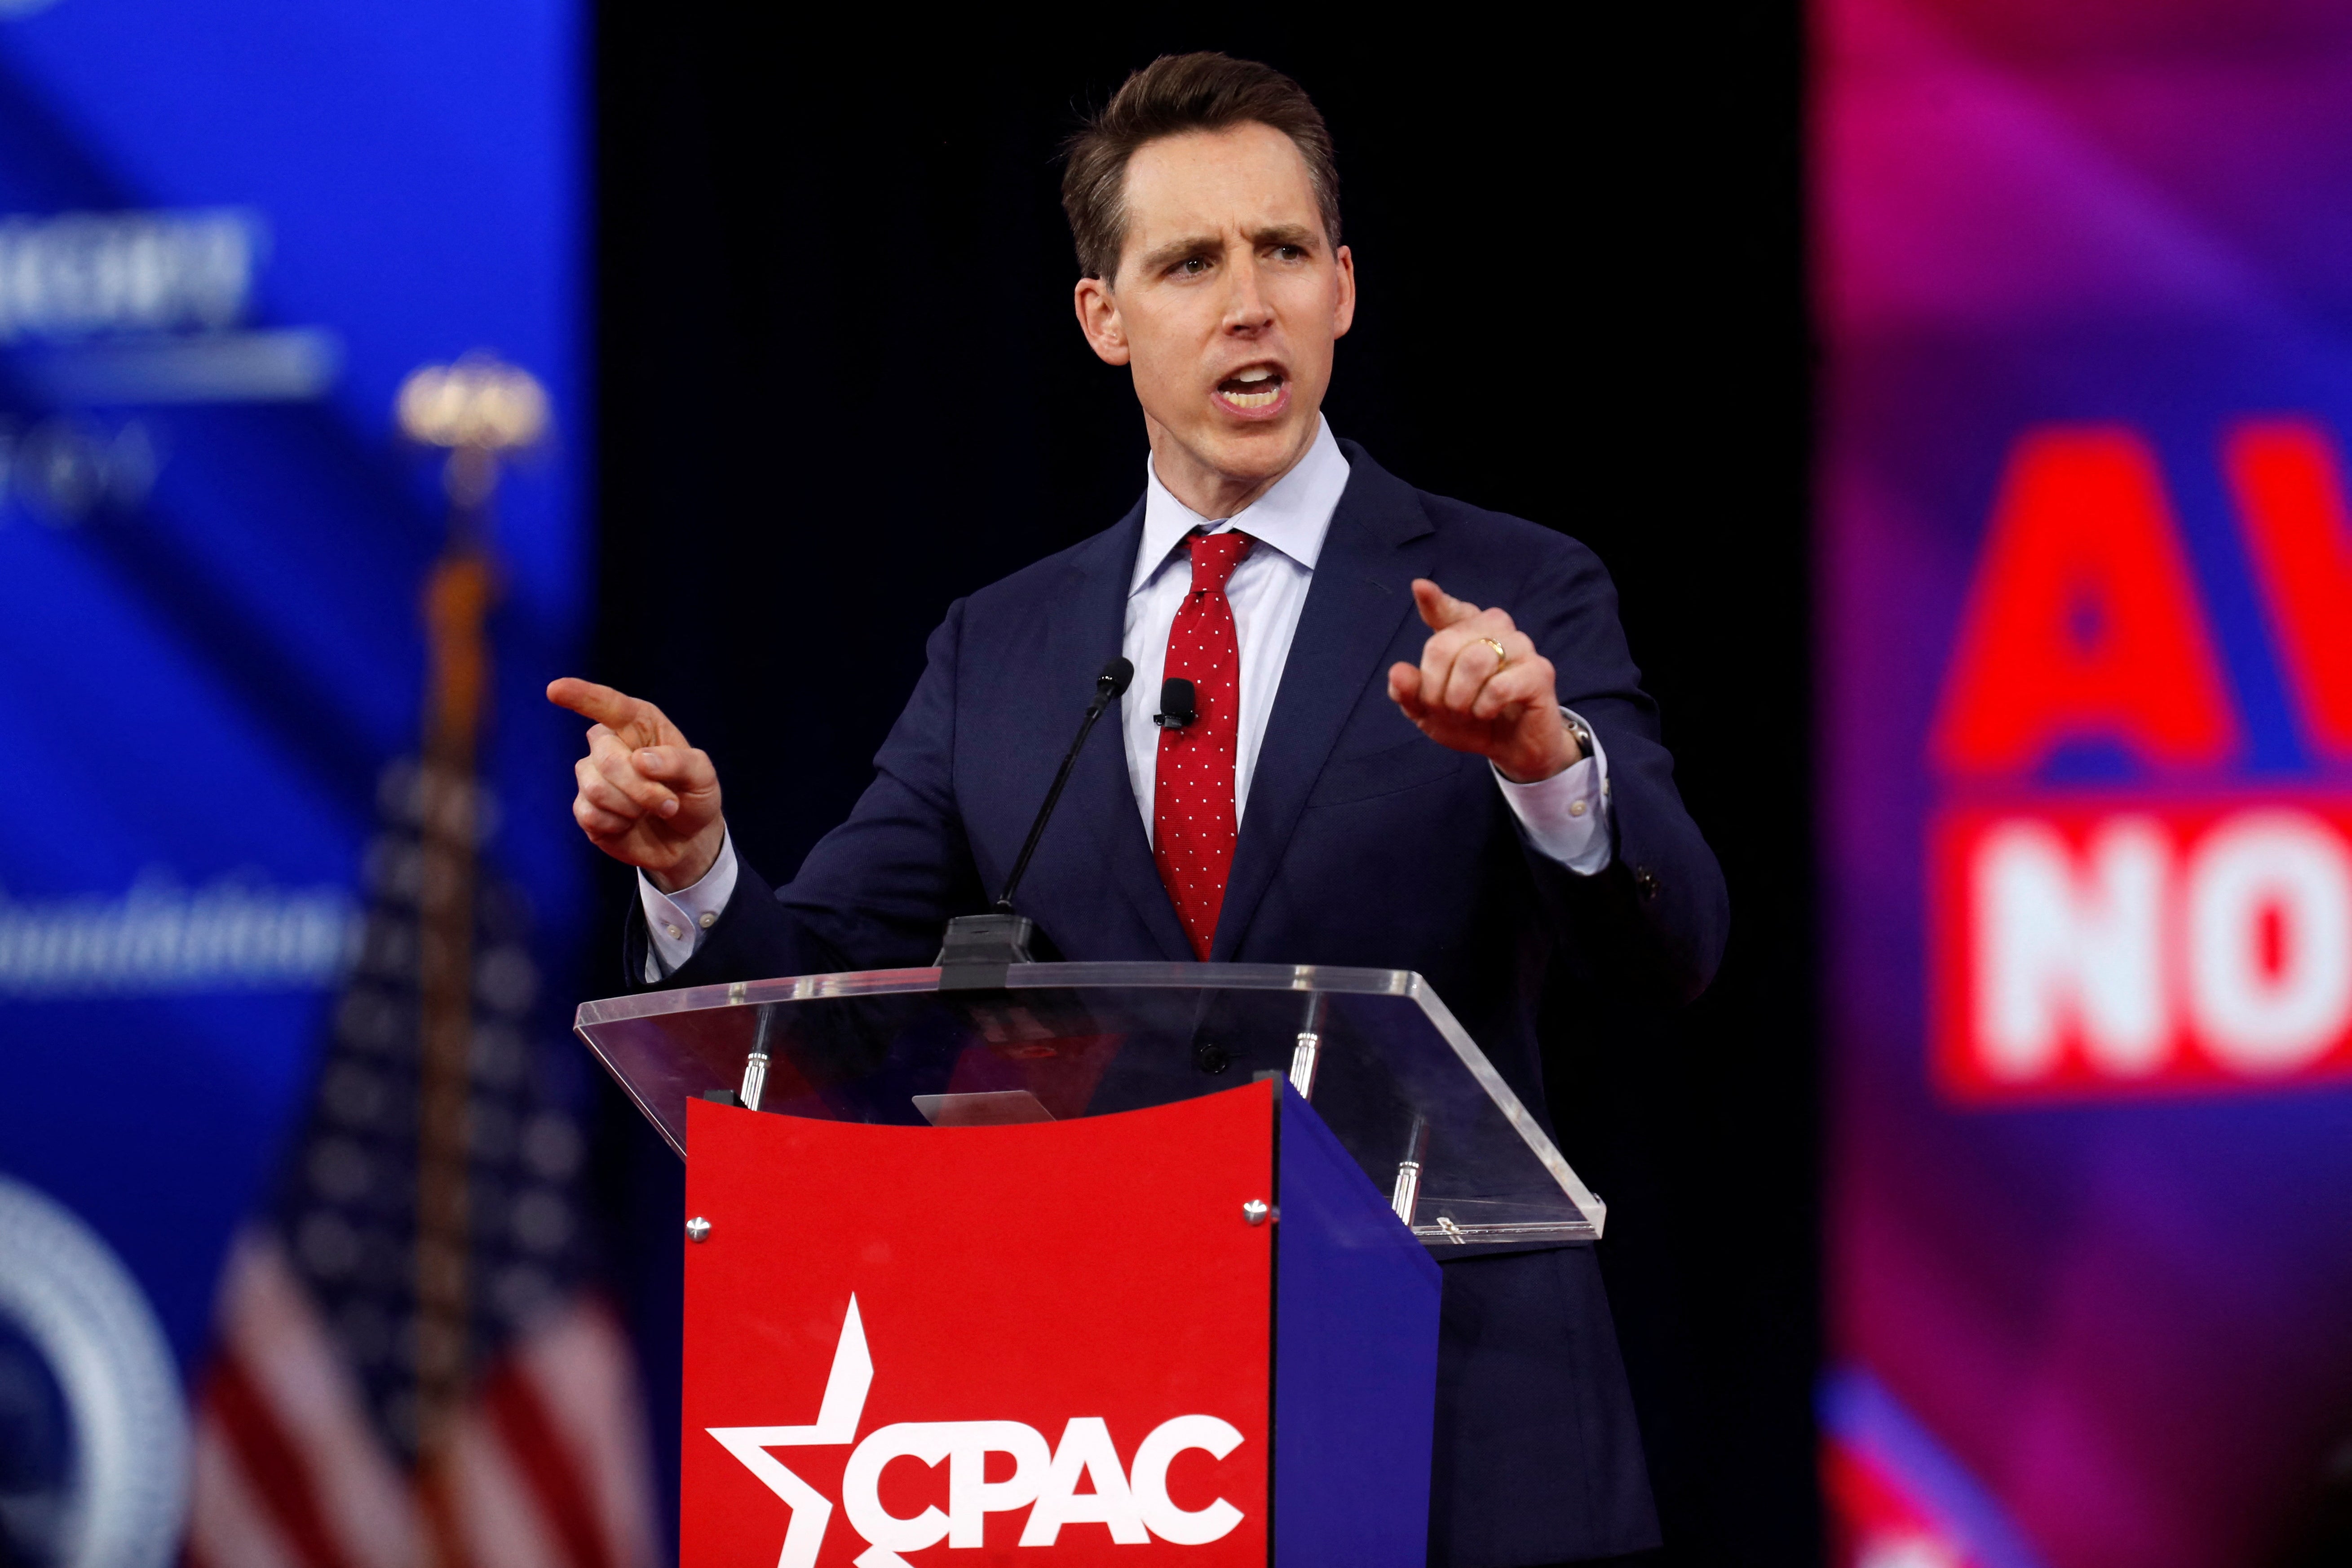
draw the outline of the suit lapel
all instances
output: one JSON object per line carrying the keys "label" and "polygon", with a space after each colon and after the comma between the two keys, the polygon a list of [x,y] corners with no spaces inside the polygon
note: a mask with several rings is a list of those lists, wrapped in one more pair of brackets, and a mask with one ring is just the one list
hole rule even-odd
{"label": "suit lapel", "polygon": [[1385,673],[1384,655],[1402,620],[1414,612],[1410,582],[1429,570],[1433,529],[1414,491],[1381,469],[1354,443],[1342,443],[1350,463],[1350,477],[1331,521],[1290,648],[1256,764],[1211,956],[1213,961],[1232,961],[1290,840],[1309,793],[1368,683]]}
{"label": "suit lapel", "polygon": [[[1057,813],[1079,817],[1097,847],[1100,867],[1135,909],[1168,961],[1189,961],[1193,953],[1158,873],[1127,769],[1119,709],[1106,711],[1078,760]],[[1143,506],[1140,500],[1121,523],[1096,539],[1075,559],[1063,602],[1053,611],[1055,630],[1048,644],[1054,668],[1085,668],[1089,673],[1120,650],[1129,584],[1141,538]],[[1150,700],[1147,695],[1131,689],[1123,701]]]}

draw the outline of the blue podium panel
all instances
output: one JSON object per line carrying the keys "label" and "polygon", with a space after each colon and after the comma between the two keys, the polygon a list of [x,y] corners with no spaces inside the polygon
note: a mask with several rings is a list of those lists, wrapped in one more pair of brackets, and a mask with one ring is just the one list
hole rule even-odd
{"label": "blue podium panel", "polygon": [[1442,1271],[1318,1115],[1286,1084],[1279,1114],[1275,1376],[1275,1560],[1281,1568],[1415,1568],[1425,1561]]}

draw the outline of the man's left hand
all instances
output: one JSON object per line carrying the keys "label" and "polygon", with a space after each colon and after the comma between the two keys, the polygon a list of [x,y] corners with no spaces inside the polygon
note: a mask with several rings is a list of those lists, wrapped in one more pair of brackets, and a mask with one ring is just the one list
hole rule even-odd
{"label": "man's left hand", "polygon": [[1416,579],[1412,585],[1419,614],[1432,629],[1418,667],[1399,661],[1389,671],[1389,696],[1428,737],[1451,749],[1486,756],[1507,780],[1531,784],[1555,775],[1582,758],[1582,752],[1563,719],[1556,695],[1554,668],[1501,608],[1486,608],[1452,597],[1432,580]]}

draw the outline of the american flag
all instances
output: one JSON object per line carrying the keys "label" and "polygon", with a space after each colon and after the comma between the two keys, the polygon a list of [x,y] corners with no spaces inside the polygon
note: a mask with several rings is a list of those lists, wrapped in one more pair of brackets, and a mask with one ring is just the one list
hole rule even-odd
{"label": "american flag", "polygon": [[488,546],[499,452],[529,444],[544,418],[543,396],[527,375],[478,356],[413,374],[402,394],[404,429],[447,448],[452,539],[425,581],[423,605],[430,657],[420,759],[390,768],[378,789],[378,833],[368,852],[365,933],[278,1199],[235,1249],[218,1311],[216,1348],[198,1396],[186,1568],[643,1568],[654,1561],[644,1426],[625,1339],[588,1286],[590,1253],[579,1196],[584,1140],[560,1087],[559,1063],[581,1064],[568,1038],[533,1025],[539,974],[530,952],[528,905],[481,856],[497,815],[475,766],[488,714],[493,647],[487,627],[499,575]]}
{"label": "american flag", "polygon": [[[238,1242],[225,1278],[214,1351],[198,1395],[188,1568],[640,1568],[655,1561],[646,1432],[628,1346],[613,1314],[589,1287],[593,1256],[580,1200],[583,1134],[562,1090],[571,1041],[533,1026],[538,976],[528,945],[528,911],[515,889],[466,866],[471,931],[456,953],[434,954],[435,795],[426,770],[410,763],[386,774],[380,831],[368,855],[365,931],[277,1200]],[[435,971],[469,959],[460,998],[455,1184],[435,1184],[432,1051]],[[470,793],[454,815],[477,836],[491,813]],[[464,1244],[436,1253],[434,1211]]]}

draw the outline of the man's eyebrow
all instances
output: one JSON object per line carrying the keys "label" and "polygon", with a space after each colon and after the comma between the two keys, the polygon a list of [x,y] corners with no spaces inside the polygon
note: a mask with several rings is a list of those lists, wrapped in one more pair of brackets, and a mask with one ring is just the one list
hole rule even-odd
{"label": "man's eyebrow", "polygon": [[1212,253],[1222,248],[1214,236],[1196,235],[1176,238],[1160,245],[1147,253],[1139,262],[1140,268],[1148,272],[1156,272],[1194,255]]}
{"label": "man's eyebrow", "polygon": [[1318,237],[1315,232],[1297,225],[1281,225],[1251,231],[1250,237],[1254,245],[1261,247],[1288,247],[1313,249]]}
{"label": "man's eyebrow", "polygon": [[[1192,256],[1213,254],[1223,248],[1220,238],[1205,234],[1180,237],[1163,243],[1145,254],[1139,264],[1141,271],[1156,273]],[[1317,246],[1318,233],[1299,225],[1276,225],[1250,231],[1248,237],[1254,247],[1291,247],[1312,250]]]}

